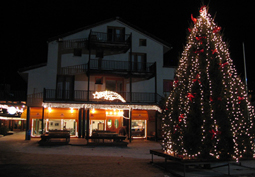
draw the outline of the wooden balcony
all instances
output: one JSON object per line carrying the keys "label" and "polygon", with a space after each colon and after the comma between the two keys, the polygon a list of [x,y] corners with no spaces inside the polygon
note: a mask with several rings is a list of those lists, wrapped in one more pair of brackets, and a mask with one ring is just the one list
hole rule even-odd
{"label": "wooden balcony", "polygon": [[64,49],[68,49],[83,48],[87,48],[88,46],[88,38],[82,38],[78,39],[66,40],[62,41],[62,48]]}
{"label": "wooden balcony", "polygon": [[91,31],[89,35],[85,38],[76,39],[59,41],[60,42],[62,42],[62,49],[67,51],[70,50],[69,52],[73,52],[69,49],[81,48],[79,49],[91,50],[91,54],[95,54],[98,49],[100,48],[104,53],[103,55],[107,55],[115,53],[125,53],[130,49],[131,41],[131,36],[130,34],[118,35],[111,35],[110,38],[108,33],[98,32]]}
{"label": "wooden balcony", "polygon": [[[123,61],[96,59],[91,59],[90,61],[90,65],[89,70],[90,74],[114,74],[119,75],[125,77],[132,75],[132,77],[137,77],[149,79],[155,76],[156,67],[156,63],[140,62],[135,62]],[[88,64],[83,64],[81,65],[77,65],[65,67],[63,67],[60,69],[58,74],[63,75],[73,75],[85,73],[88,71]]]}
{"label": "wooden balcony", "polygon": [[[94,99],[93,94],[96,91],[89,91],[89,100],[88,97],[88,91],[84,90],[65,90],[45,89],[43,94],[44,95],[40,94],[42,98],[38,98],[39,93],[35,96],[30,96],[30,98],[35,98],[36,100],[35,101],[41,100],[44,102],[94,102],[99,102],[97,103],[103,102],[107,102],[116,103],[121,102],[120,100],[108,101],[104,100]],[[161,96],[157,94],[153,93],[136,92],[132,92],[132,101],[130,101],[130,92],[119,92],[120,95],[125,99],[127,103],[137,103],[150,104],[154,104],[158,103],[161,99]]]}
{"label": "wooden balcony", "polygon": [[92,49],[95,49],[100,48],[106,51],[108,50],[112,52],[114,51],[118,53],[125,53],[129,50],[131,41],[131,35],[129,34],[117,34],[113,35],[108,33],[98,32],[91,31],[89,39],[89,44]]}
{"label": "wooden balcony", "polygon": [[26,101],[26,92],[24,91],[10,91],[0,90],[0,101],[18,102],[25,101]]}

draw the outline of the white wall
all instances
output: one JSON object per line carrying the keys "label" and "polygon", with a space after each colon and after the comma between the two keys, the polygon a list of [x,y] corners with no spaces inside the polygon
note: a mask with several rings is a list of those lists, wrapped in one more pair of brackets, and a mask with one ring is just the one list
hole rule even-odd
{"label": "white wall", "polygon": [[[163,68],[163,50],[164,46],[160,43],[152,38],[126,25],[119,21],[113,21],[108,23],[92,28],[92,31],[101,32],[107,32],[107,26],[114,26],[125,27],[125,33],[129,35],[132,31],[132,52],[143,53],[147,53],[147,62],[157,62],[157,93],[163,96],[163,79],[173,79],[174,75],[174,68]],[[36,92],[42,92],[43,88],[50,89],[55,89],[56,87],[57,68],[58,50],[58,42],[54,41],[48,43],[48,59],[47,66],[27,71],[29,73],[28,86],[28,94],[33,93],[36,89]],[[84,54],[80,57],[74,57],[72,53],[67,54],[61,54],[61,67],[72,66],[77,65],[84,64],[88,62],[88,55]],[[151,79],[132,83],[133,88],[133,92],[155,92],[155,78]],[[84,73],[84,75],[77,75],[75,78],[75,90],[87,90],[87,77]],[[87,38],[90,32],[90,29],[87,29],[65,37],[64,36],[63,40]],[[124,54],[105,56],[103,60],[116,60],[129,61],[129,51]],[[147,46],[139,46],[139,39],[147,39]],[[95,89],[95,85],[94,78],[91,77],[90,84],[90,90]],[[129,83],[126,86],[126,91],[129,91]],[[92,54],[91,59],[96,58]]]}

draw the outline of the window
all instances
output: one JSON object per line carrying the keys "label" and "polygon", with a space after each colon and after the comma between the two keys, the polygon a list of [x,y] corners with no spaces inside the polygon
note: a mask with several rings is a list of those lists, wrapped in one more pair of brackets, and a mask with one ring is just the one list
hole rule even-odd
{"label": "window", "polygon": [[103,77],[98,78],[97,76],[95,79],[95,84],[101,84],[102,86],[103,82]]}
{"label": "window", "polygon": [[73,52],[73,55],[76,56],[82,56],[82,49],[75,48]]}
{"label": "window", "polygon": [[57,99],[71,99],[73,98],[74,88],[74,77],[72,76],[58,76],[57,81],[57,95],[56,93]]}
{"label": "window", "polygon": [[119,80],[109,79],[106,78],[106,90],[110,91],[121,92],[123,91],[123,80]]}
{"label": "window", "polygon": [[114,124],[115,128],[118,128],[119,127],[119,123],[118,119],[115,119]]}
{"label": "window", "polygon": [[146,54],[144,53],[133,53],[132,56],[132,71],[146,71]]}
{"label": "window", "polygon": [[173,88],[173,80],[163,80],[163,92],[171,92],[171,91]]}
{"label": "window", "polygon": [[146,133],[146,120],[132,120],[131,123],[132,136],[135,137],[144,137],[146,136],[145,131]]}
{"label": "window", "polygon": [[139,39],[139,46],[147,46],[147,42],[146,39]]}
{"label": "window", "polygon": [[108,129],[109,128],[113,127],[112,126],[112,120],[110,118],[107,122]]}
{"label": "window", "polygon": [[107,32],[107,40],[111,42],[124,42],[125,40],[125,28],[119,27],[108,27]]}

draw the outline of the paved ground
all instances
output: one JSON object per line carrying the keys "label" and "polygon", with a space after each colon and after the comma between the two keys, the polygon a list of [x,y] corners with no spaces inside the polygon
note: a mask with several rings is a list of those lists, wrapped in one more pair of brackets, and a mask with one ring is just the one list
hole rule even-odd
{"label": "paved ground", "polygon": [[[39,146],[38,144],[39,138],[33,138],[30,140],[24,140],[25,136],[24,132],[16,132],[12,135],[9,135],[4,137],[0,137],[0,177],[11,176],[27,177],[62,176],[112,176],[120,176],[122,177],[126,176],[139,177],[143,176],[160,177],[171,177],[176,176],[168,172],[165,172],[162,167],[163,165],[164,159],[154,156],[154,164],[150,164],[151,158],[149,151],[151,149],[161,149],[159,142],[135,140],[125,148],[113,147],[92,147],[86,146],[86,140],[79,138],[72,138],[69,145],[59,146]],[[225,176],[228,172],[227,166],[211,170],[207,170],[193,167],[186,170],[186,176],[190,177],[215,176]],[[236,177],[255,176],[255,161],[246,161],[241,164],[250,168],[245,168],[241,166],[231,165],[230,168],[230,174]],[[168,169],[173,171],[179,175],[183,175],[182,169],[182,165],[170,162],[167,167]]]}

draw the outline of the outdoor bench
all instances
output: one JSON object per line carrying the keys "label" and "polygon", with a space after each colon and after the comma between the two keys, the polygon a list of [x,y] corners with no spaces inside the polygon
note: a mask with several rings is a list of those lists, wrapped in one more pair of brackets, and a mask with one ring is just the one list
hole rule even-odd
{"label": "outdoor bench", "polygon": [[104,144],[104,140],[106,139],[111,140],[113,140],[113,142],[124,142],[122,141],[126,139],[126,137],[124,136],[90,136],[92,137],[88,137],[88,139],[97,140],[102,140]]}
{"label": "outdoor bench", "polygon": [[[153,163],[153,155],[156,155],[164,158],[165,159],[164,164],[164,168],[166,172],[167,168],[167,160],[169,160],[177,164],[179,164],[183,166],[183,176],[185,177],[186,175],[186,171],[189,166],[198,166],[196,165],[202,166],[206,169],[213,169],[222,167],[227,166],[227,175],[230,175],[230,164],[234,165],[238,165],[241,166],[241,162],[237,163],[235,161],[231,160],[224,161],[220,160],[204,160],[188,159],[184,159],[174,156],[170,155],[166,153],[161,149],[153,149],[155,150],[150,150],[151,158],[151,162],[149,163]],[[169,172],[175,174],[173,175],[181,176],[181,175],[176,173],[172,170],[168,170]],[[248,168],[247,166],[246,168]]]}
{"label": "outdoor bench", "polygon": [[[92,136],[88,137],[88,145],[90,144],[97,145],[110,145],[123,146],[127,146],[128,143],[122,141],[126,139],[126,136],[123,136],[119,135],[116,133],[108,131],[93,131]],[[109,141],[104,141],[106,140],[111,140]],[[89,140],[92,140],[91,143]],[[101,140],[103,141],[100,141]]]}
{"label": "outdoor bench", "polygon": [[49,130],[49,132],[47,132],[41,135],[41,141],[38,143],[43,145],[48,144],[68,144],[70,141],[70,131],[64,130]]}

